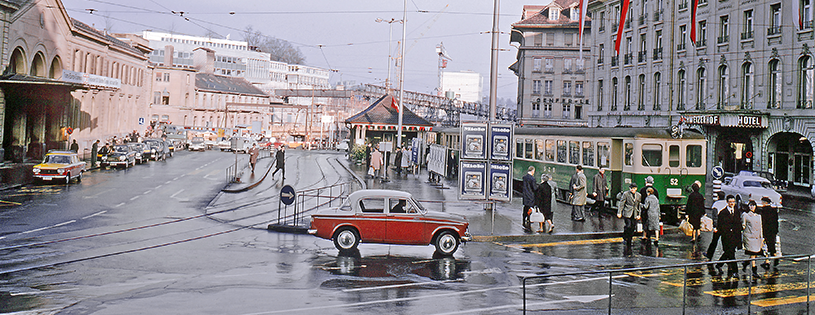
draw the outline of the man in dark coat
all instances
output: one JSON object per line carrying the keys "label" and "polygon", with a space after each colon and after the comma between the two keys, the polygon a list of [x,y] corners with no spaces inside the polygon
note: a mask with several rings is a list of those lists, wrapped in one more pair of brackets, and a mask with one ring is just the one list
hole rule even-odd
{"label": "man in dark coat", "polygon": [[[731,260],[735,259],[735,251],[741,242],[741,238],[742,224],[740,214],[735,208],[736,200],[733,195],[726,196],[727,203],[727,207],[718,213],[718,219],[715,228],[719,231],[721,239],[723,252],[719,260]],[[738,268],[736,262],[728,263],[728,277],[733,277],[738,279]],[[716,266],[720,274],[722,273],[721,263]]]}
{"label": "man in dark coat", "polygon": [[[779,229],[779,223],[778,208],[774,207],[770,198],[766,196],[761,197],[762,207],[758,209],[758,212],[761,216],[762,226],[764,238],[767,248],[768,255],[777,256],[779,254],[776,247],[776,240]],[[769,263],[766,262],[761,266],[765,269],[769,269]],[[779,261],[777,258],[773,263],[777,265]]]}
{"label": "man in dark coat", "polygon": [[553,221],[552,196],[552,191],[551,187],[548,183],[549,176],[545,174],[541,178],[541,183],[536,191],[535,196],[536,205],[544,217],[544,222],[542,223],[545,227],[545,223],[549,223],[549,229],[545,232],[551,233],[554,227]]}
{"label": "man in dark coat", "polygon": [[605,168],[600,168],[597,174],[593,178],[593,191],[592,195],[595,201],[594,205],[592,207],[592,211],[602,211],[604,208],[605,199],[608,193],[608,182],[605,177]]}
{"label": "man in dark coat", "polygon": [[538,188],[538,186],[534,178],[535,168],[536,167],[529,165],[527,174],[523,176],[522,190],[523,202],[523,208],[522,219],[523,225],[525,229],[530,230],[529,219],[529,211],[531,207],[535,206],[535,193]]}
{"label": "man in dark coat", "polygon": [[98,152],[98,145],[99,147],[100,140],[96,140],[93,144],[92,146],[91,153],[91,167],[95,167],[96,165],[97,156]]}
{"label": "man in dark coat", "polygon": [[276,168],[272,175],[274,177],[278,170],[282,170],[282,179],[285,180],[285,146],[281,145],[279,150],[277,151],[275,155],[276,161]]}
{"label": "man in dark coat", "polygon": [[398,147],[397,146],[394,161],[394,165],[396,169],[397,176],[401,176],[401,172],[402,170],[401,166],[402,154],[403,156],[402,150]]}

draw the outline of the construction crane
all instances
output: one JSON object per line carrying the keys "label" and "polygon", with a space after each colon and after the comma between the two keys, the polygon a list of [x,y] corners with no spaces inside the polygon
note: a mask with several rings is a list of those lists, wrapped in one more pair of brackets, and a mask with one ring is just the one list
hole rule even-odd
{"label": "construction crane", "polygon": [[436,52],[439,56],[438,65],[438,77],[439,81],[437,90],[438,96],[444,96],[442,70],[447,67],[447,62],[453,60],[447,53],[444,47],[443,42],[436,46]]}

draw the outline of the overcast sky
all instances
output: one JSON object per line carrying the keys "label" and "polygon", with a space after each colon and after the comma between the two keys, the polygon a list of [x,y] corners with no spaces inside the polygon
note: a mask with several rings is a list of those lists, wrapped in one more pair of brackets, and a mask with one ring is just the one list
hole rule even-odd
{"label": "overcast sky", "polygon": [[[383,85],[387,75],[389,23],[376,23],[376,19],[402,19],[404,1],[382,0],[361,0],[347,1],[335,0],[277,1],[243,0],[226,1],[200,0],[62,0],[70,16],[95,27],[121,33],[136,33],[147,29],[201,36],[211,32],[237,40],[243,40],[243,29],[249,25],[265,34],[289,41],[304,53],[307,65],[339,70],[331,77],[332,83],[342,80]],[[448,63],[448,71],[462,71],[469,70],[481,73],[484,80],[483,96],[487,96],[489,88],[490,54],[493,1],[483,0],[452,0],[448,2],[431,0],[407,0],[407,39],[405,65],[405,89],[414,91],[433,94],[438,82],[436,45],[442,43],[453,60]],[[548,4],[550,0],[535,2],[516,0],[502,0],[500,7],[500,47],[498,89],[498,97],[516,100],[517,78],[508,68],[514,61],[518,49],[509,45],[509,33],[511,24],[520,20],[523,4]],[[394,23],[392,47],[395,56],[398,52],[397,43],[401,38],[401,24]],[[398,74],[392,73],[392,81],[397,82]],[[184,12],[182,16],[171,12]]]}

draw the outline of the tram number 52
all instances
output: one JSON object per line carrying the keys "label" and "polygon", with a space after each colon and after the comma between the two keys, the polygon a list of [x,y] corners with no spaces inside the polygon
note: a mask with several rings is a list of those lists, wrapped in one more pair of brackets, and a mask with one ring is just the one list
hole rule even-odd
{"label": "tram number 52", "polygon": [[679,184],[679,180],[676,178],[670,178],[670,185],[673,186],[678,186]]}

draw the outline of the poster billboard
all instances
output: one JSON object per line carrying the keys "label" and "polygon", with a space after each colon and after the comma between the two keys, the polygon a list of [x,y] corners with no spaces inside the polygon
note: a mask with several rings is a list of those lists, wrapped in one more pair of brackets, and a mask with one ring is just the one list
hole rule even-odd
{"label": "poster billboard", "polygon": [[482,200],[486,198],[487,185],[486,180],[487,163],[484,161],[469,161],[464,160],[460,161],[459,182],[459,199],[480,199]]}
{"label": "poster billboard", "polygon": [[441,145],[434,144],[430,146],[430,151],[428,155],[427,167],[429,172],[432,172],[444,176],[446,169],[446,164],[447,148]]}
{"label": "poster billboard", "polygon": [[489,137],[489,159],[500,161],[510,161],[512,158],[513,125],[509,124],[490,124],[489,128],[490,130]]}
{"label": "poster billboard", "polygon": [[512,194],[511,187],[511,175],[512,167],[511,163],[501,163],[497,162],[489,164],[489,170],[487,178],[489,182],[489,191],[487,195],[489,200],[510,201]]}
{"label": "poster billboard", "polygon": [[487,159],[487,144],[488,138],[487,132],[488,128],[486,123],[462,123],[461,128],[461,159],[472,159],[483,160]]}

